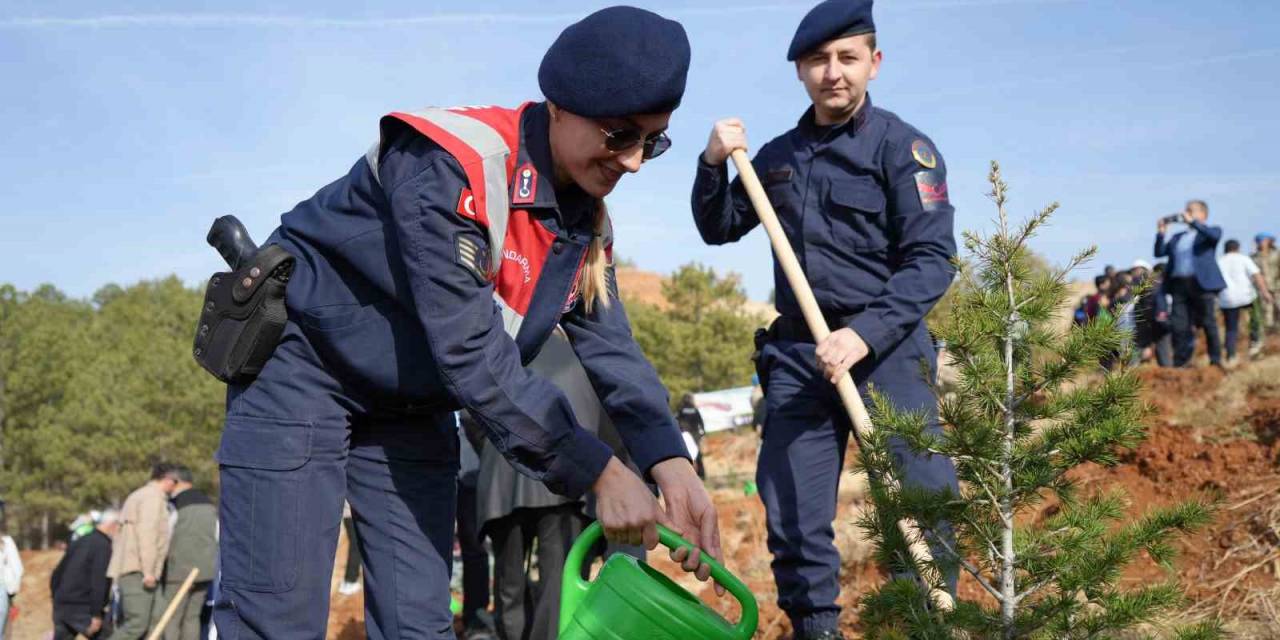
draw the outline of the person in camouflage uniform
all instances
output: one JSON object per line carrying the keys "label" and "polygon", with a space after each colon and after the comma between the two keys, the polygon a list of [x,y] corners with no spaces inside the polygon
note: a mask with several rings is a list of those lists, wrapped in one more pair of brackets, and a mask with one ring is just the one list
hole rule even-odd
{"label": "person in camouflage uniform", "polygon": [[[1250,256],[1258,267],[1269,290],[1276,291],[1280,283],[1280,253],[1275,246],[1275,237],[1269,233],[1260,233],[1255,236],[1255,252]],[[1250,315],[1250,357],[1261,354],[1263,343],[1262,336],[1264,327],[1268,333],[1274,331],[1280,315],[1277,311],[1280,302],[1269,304],[1260,297],[1255,302]]]}

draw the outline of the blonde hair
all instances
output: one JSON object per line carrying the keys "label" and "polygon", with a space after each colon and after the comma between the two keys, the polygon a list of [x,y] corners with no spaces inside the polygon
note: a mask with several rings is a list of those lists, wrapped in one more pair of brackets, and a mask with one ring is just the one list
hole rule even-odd
{"label": "blonde hair", "polygon": [[609,259],[605,250],[605,237],[608,224],[608,213],[604,201],[600,200],[596,212],[593,236],[580,274],[579,289],[585,312],[591,314],[597,302],[605,309],[610,308],[610,294],[608,287],[606,271],[609,265]]}

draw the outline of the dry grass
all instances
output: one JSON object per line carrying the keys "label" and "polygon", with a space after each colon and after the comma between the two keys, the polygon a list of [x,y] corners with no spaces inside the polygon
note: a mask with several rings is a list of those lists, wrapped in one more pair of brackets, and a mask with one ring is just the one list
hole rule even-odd
{"label": "dry grass", "polygon": [[1236,638],[1280,638],[1280,586],[1276,580],[1280,573],[1280,481],[1262,486],[1256,494],[1224,508],[1222,516],[1230,525],[1232,544],[1217,558],[1217,566],[1221,566],[1234,558],[1235,564],[1248,563],[1211,585],[1209,590],[1217,595],[1197,603],[1185,614],[1192,619],[1215,617],[1227,624]]}
{"label": "dry grass", "polygon": [[1169,420],[1171,425],[1191,427],[1196,430],[1198,436],[1210,441],[1245,439],[1254,439],[1255,435],[1248,420],[1251,410],[1250,403],[1265,399],[1280,398],[1280,358],[1269,358],[1247,363],[1224,378],[1215,390],[1206,397],[1185,399],[1180,408]]}
{"label": "dry grass", "polygon": [[[1234,569],[1204,590],[1217,594],[1197,602],[1174,621],[1183,622],[1218,617],[1230,638],[1251,639],[1280,639],[1280,478],[1279,474],[1249,495],[1237,496],[1232,504],[1225,505],[1219,516],[1229,534],[1218,539],[1222,549],[1215,561],[1214,570],[1229,563]],[[1198,402],[1188,398],[1170,419],[1171,423],[1188,427],[1195,436],[1208,443],[1258,439],[1258,432],[1253,420],[1259,407],[1270,405],[1280,400],[1280,359],[1275,357],[1247,363],[1226,376],[1214,391]]]}

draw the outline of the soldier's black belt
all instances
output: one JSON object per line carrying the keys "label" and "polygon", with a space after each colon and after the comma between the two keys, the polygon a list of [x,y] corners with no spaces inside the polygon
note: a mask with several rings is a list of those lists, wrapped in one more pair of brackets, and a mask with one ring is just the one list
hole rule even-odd
{"label": "soldier's black belt", "polygon": [[[787,341],[812,343],[816,341],[803,317],[779,316],[769,328],[768,333],[770,339]],[[833,331],[848,327],[861,308],[857,312],[844,315],[824,315],[828,328]]]}

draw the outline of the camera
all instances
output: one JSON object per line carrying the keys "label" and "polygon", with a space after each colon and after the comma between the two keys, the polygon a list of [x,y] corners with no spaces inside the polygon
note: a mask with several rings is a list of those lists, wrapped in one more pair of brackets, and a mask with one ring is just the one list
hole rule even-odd
{"label": "camera", "polygon": [[1172,224],[1179,223],[1183,221],[1183,215],[1179,213],[1165,216],[1160,219],[1160,221],[1166,224]]}

